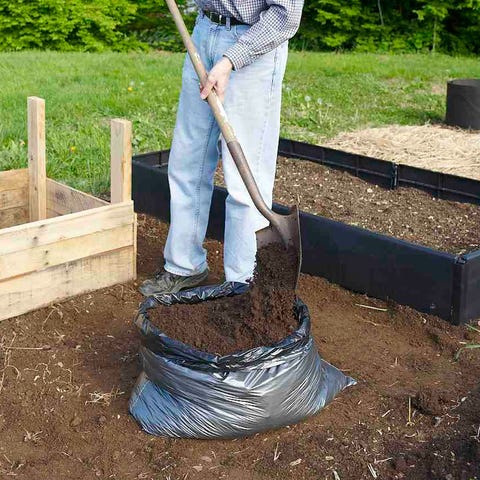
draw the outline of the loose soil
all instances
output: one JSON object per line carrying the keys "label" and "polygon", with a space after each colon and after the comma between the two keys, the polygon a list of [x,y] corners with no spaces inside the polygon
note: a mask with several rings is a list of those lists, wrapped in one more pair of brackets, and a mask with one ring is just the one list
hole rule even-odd
{"label": "loose soil", "polygon": [[[480,478],[479,444],[480,406],[479,378],[480,368],[480,350],[464,350],[456,362],[453,355],[465,343],[480,343],[480,334],[404,307],[353,294],[322,279],[301,275],[298,293],[310,309],[313,335],[321,356],[358,380],[358,385],[343,392],[318,415],[297,425],[234,441],[200,441],[154,438],[143,433],[128,413],[128,396],[140,371],[138,359],[139,338],[132,321],[141,298],[134,282],[81,296],[23,316],[0,323],[0,478],[47,480],[97,479],[214,480],[305,480],[412,479],[435,480]],[[157,270],[168,226],[140,215],[139,220],[138,268],[140,281]],[[209,239],[206,243],[211,271],[208,284],[222,279],[222,245]],[[359,305],[373,306],[383,310],[372,310]]]}
{"label": "loose soil", "polygon": [[224,355],[261,346],[269,346],[279,341],[295,330],[296,324],[293,308],[295,293],[293,287],[297,270],[296,253],[285,249],[281,244],[274,244],[261,248],[257,253],[255,273],[248,292],[244,294],[200,303],[195,305],[178,304],[171,306],[159,306],[147,312],[150,320],[169,336],[206,352]]}
{"label": "loose soil", "polygon": [[[438,199],[425,192],[415,188],[403,187],[391,190],[374,185],[345,172],[307,161],[279,157],[274,192],[274,201],[289,205],[297,204],[301,210],[412,242],[450,253],[459,254],[480,249],[480,206]],[[217,184],[223,184],[223,178],[220,170],[217,174]]]}
{"label": "loose soil", "polygon": [[310,162],[280,158],[277,173],[275,199],[281,203],[289,204],[298,203],[300,209],[346,223],[389,235],[447,252],[458,254],[480,249],[480,207],[476,205],[437,199],[428,193],[415,188],[403,187],[393,190],[387,189],[371,184],[348,173]]}

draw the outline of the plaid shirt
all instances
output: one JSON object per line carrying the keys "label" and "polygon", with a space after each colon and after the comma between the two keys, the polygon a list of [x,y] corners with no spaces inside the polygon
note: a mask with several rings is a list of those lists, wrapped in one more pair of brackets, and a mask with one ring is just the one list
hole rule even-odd
{"label": "plaid shirt", "polygon": [[235,71],[253,62],[260,56],[274,49],[295,34],[299,27],[304,0],[194,0],[200,9],[213,12],[236,19],[251,26],[239,39],[237,43],[226,51],[224,55],[231,61]]}

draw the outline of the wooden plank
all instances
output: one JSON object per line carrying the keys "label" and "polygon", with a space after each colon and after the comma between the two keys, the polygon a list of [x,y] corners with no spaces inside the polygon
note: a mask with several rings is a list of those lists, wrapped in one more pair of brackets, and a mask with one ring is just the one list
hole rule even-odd
{"label": "wooden plank", "polygon": [[133,262],[134,272],[134,277],[136,280],[137,276],[137,238],[138,230],[137,228],[138,224],[137,219],[137,215],[138,214],[134,213],[133,235],[134,246],[132,264]]}
{"label": "wooden plank", "polygon": [[70,238],[47,245],[43,245],[20,251],[0,256],[0,281],[13,277],[26,274],[69,262],[130,246],[134,247],[134,225],[128,224],[117,228],[101,231],[78,237]]}
{"label": "wooden plank", "polygon": [[30,205],[29,216],[31,222],[44,219],[46,218],[46,155],[45,132],[45,101],[37,97],[28,97],[28,153],[29,175],[29,207]]}
{"label": "wooden plank", "polygon": [[0,282],[0,320],[4,320],[73,296],[102,288],[129,281],[133,279],[132,251],[133,247],[128,247],[105,254],[81,259],[76,261]]}
{"label": "wooden plank", "polygon": [[103,206],[95,209],[27,224],[0,230],[0,256],[10,253],[57,242],[70,238],[80,237],[99,231],[120,227],[126,225],[133,224],[133,201],[120,204]]}
{"label": "wooden plank", "polygon": [[49,219],[57,217],[61,215],[61,214],[55,211],[48,208],[47,209],[47,219]]}
{"label": "wooden plank", "polygon": [[17,207],[28,207],[28,191],[26,187],[22,189],[0,191],[0,210]]}
{"label": "wooden plank", "polygon": [[132,152],[132,146],[131,142],[132,130],[132,125],[130,121],[119,119],[115,119],[111,121],[111,203],[125,202],[131,199]]}
{"label": "wooden plank", "polygon": [[7,229],[10,227],[26,224],[29,218],[28,215],[28,211],[27,207],[16,207],[7,209],[0,210],[0,229]]}
{"label": "wooden plank", "polygon": [[21,189],[28,189],[29,183],[29,173],[28,169],[19,169],[15,170],[0,171],[0,192],[5,191]]}
{"label": "wooden plank", "polygon": [[47,209],[60,215],[64,215],[74,213],[107,205],[110,203],[65,185],[51,179],[47,179]]}

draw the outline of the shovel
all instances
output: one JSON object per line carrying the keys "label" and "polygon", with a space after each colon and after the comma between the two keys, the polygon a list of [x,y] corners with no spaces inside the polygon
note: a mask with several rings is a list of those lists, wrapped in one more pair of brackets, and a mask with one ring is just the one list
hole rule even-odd
{"label": "shovel", "polygon": [[[291,207],[288,215],[281,215],[272,211],[264,201],[256,183],[241,146],[227,117],[226,112],[216,92],[212,90],[207,98],[234,162],[253,202],[258,211],[270,222],[270,226],[256,232],[257,248],[277,243],[283,244],[288,251],[296,254],[295,275],[290,276],[293,280],[292,289],[296,288],[299,276],[302,256],[299,217],[299,212],[297,206]],[[168,6],[202,86],[206,83],[207,72],[186,27],[175,0],[165,0]]]}

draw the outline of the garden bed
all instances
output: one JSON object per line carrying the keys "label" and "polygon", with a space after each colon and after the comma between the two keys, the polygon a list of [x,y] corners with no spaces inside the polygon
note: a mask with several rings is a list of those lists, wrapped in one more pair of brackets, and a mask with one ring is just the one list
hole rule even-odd
{"label": "garden bed", "polygon": [[[279,156],[273,200],[287,206],[297,204],[302,211],[321,216],[350,225],[355,226],[442,251],[458,255],[480,249],[480,206],[473,204],[436,198],[427,192],[412,187],[400,187],[396,189],[389,189],[374,185],[347,172],[312,162],[303,162]],[[219,174],[217,183],[223,186],[223,180]]]}
{"label": "garden bed", "polygon": [[0,171],[0,321],[78,294],[135,279],[136,219],[131,198],[131,169],[130,122],[123,120],[112,120],[112,154],[111,158],[112,192],[111,204],[46,177],[45,112],[45,100],[35,97],[28,97],[28,137],[29,169]]}
{"label": "garden bed", "polygon": [[[128,413],[128,397],[140,370],[137,354],[140,342],[132,320],[142,298],[133,282],[76,297],[65,302],[0,323],[0,438],[9,440],[0,442],[0,476],[22,479],[75,479],[116,478],[147,479],[312,480],[335,477],[334,470],[340,479],[371,480],[373,470],[379,479],[469,479],[480,475],[478,432],[480,396],[477,391],[480,360],[477,350],[464,350],[456,362],[453,356],[465,343],[480,343],[480,334],[404,307],[352,293],[317,277],[301,275],[298,293],[308,306],[311,314],[313,336],[323,358],[345,370],[359,381],[358,385],[346,391],[318,415],[300,424],[237,441],[191,441],[154,438],[143,433]],[[139,281],[152,274],[159,264],[168,226],[144,215],[139,215],[138,258]],[[211,271],[209,282],[218,282],[222,275],[223,254],[221,242],[207,239],[206,245]]]}
{"label": "garden bed", "polygon": [[[311,161],[280,159],[276,195],[290,204],[299,202],[301,207],[321,214],[300,211],[303,257],[302,271],[325,278],[349,289],[383,299],[389,299],[441,317],[454,323],[461,323],[480,317],[480,279],[479,220],[480,182],[352,154],[298,142],[281,140],[279,150],[283,156],[299,157]],[[133,194],[137,210],[168,221],[170,200],[167,173],[168,151],[136,156],[133,169]],[[207,235],[219,239],[223,239],[226,190],[218,185],[214,191]],[[285,213],[288,209],[283,202],[274,204],[274,210]]]}

